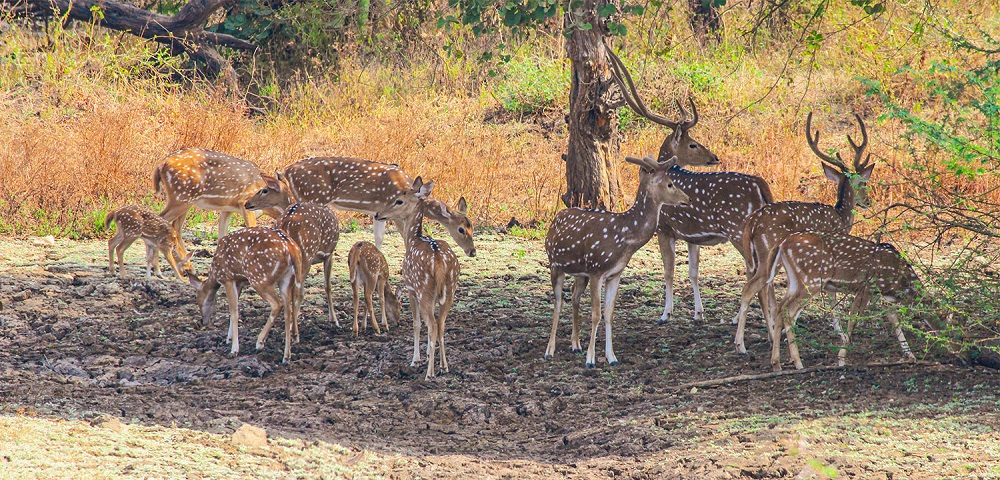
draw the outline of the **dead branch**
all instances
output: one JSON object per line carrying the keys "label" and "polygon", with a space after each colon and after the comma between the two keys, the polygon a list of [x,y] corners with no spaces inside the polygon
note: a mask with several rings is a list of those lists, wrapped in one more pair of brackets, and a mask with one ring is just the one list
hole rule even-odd
{"label": "dead branch", "polygon": [[840,366],[832,365],[812,367],[799,370],[785,370],[778,372],[773,372],[758,374],[747,374],[689,383],[683,384],[676,387],[677,389],[684,390],[696,387],[709,387],[741,382],[759,380],[764,380],[786,376],[799,375],[832,370],[861,370],[873,368],[885,368],[908,365],[913,366],[941,365],[939,363],[933,362],[924,362],[900,361],[899,362],[879,363]]}

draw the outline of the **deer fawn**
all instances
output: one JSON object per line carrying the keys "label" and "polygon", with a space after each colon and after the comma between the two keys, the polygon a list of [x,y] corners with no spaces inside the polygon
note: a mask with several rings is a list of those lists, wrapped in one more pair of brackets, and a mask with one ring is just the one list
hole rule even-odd
{"label": "deer fawn", "polygon": [[[236,211],[242,215],[247,226],[256,226],[256,217],[244,207],[245,201],[264,186],[258,167],[251,162],[211,150],[187,148],[169,154],[160,166],[154,170],[153,181],[155,192],[165,194],[166,204],[160,215],[173,225],[175,231],[180,235],[188,212],[191,206],[219,212],[218,237],[222,238],[227,233],[230,215]],[[280,212],[274,209],[264,212],[275,218]]]}
{"label": "deer fawn", "polygon": [[[783,330],[788,342],[790,356],[797,370],[803,367],[795,341],[794,324],[809,297],[820,292],[848,292],[856,295],[850,309],[847,333],[837,329],[843,343],[838,353],[838,366],[846,364],[846,349],[858,317],[875,295],[891,302],[916,300],[918,278],[912,267],[891,244],[873,242],[837,232],[802,232],[789,234],[768,252],[766,261],[759,267],[768,272],[767,283],[772,283],[779,264],[784,267],[788,277],[788,291],[785,297],[773,310],[774,325],[770,330],[772,348],[771,363],[773,370],[780,371],[780,339]],[[915,360],[894,312],[888,312],[887,317],[892,325],[905,357],[909,360]]]}
{"label": "deer fawn", "polygon": [[[837,202],[834,206],[811,202],[780,202],[767,205],[752,213],[747,219],[741,241],[745,254],[747,275],[748,279],[742,293],[739,311],[734,321],[738,326],[734,341],[738,353],[746,353],[744,338],[746,316],[752,296],[758,293],[764,317],[770,330],[774,321],[770,314],[775,304],[773,288],[767,282],[769,272],[759,267],[759,259],[790,233],[808,230],[849,234],[853,227],[855,207],[867,208],[870,203],[867,185],[875,166],[870,154],[864,156],[868,145],[867,129],[860,116],[856,115],[862,136],[862,143],[857,145],[848,134],[848,140],[854,152],[853,173],[838,153],[834,156],[823,153],[819,146],[819,130],[812,134],[811,125],[812,112],[808,114],[805,127],[808,143],[814,154],[820,158],[826,178],[837,184]],[[839,322],[834,316],[833,325],[836,330],[840,330]],[[832,302],[835,294],[830,294]]]}
{"label": "deer fawn", "polygon": [[380,298],[380,305],[382,322],[387,332],[389,328],[387,317],[392,319],[398,326],[401,313],[401,305],[389,282],[389,274],[388,267],[385,257],[373,243],[362,241],[354,243],[348,254],[348,262],[349,276],[353,292],[354,318],[353,329],[354,335],[358,336],[359,326],[358,318],[359,308],[359,294],[362,289],[366,305],[363,330],[367,330],[370,315],[376,335],[382,333],[374,314],[372,296],[377,292]]}
{"label": "deer fawn", "polygon": [[[392,220],[402,230],[405,247],[405,253],[402,265],[404,285],[410,297],[410,303],[414,318],[414,353],[411,367],[419,361],[419,337],[421,318],[428,328],[428,344],[427,348],[428,364],[425,379],[435,376],[434,357],[436,344],[440,342],[440,361],[442,371],[449,372],[445,349],[444,335],[446,318],[453,304],[460,272],[458,260],[447,243],[421,235],[425,203],[433,187],[433,182],[423,183],[420,176],[414,180],[412,187],[393,200],[385,210],[376,214],[378,220]],[[434,316],[434,305],[440,305],[438,317]]]}
{"label": "deer fawn", "polygon": [[[242,288],[249,284],[272,307],[267,321],[257,338],[256,348],[260,350],[274,321],[283,308],[285,312],[285,345],[282,363],[287,363],[290,358],[290,344],[293,334],[298,340],[298,329],[297,322],[305,273],[304,260],[299,246],[281,230],[269,227],[247,227],[220,238],[207,279],[201,282],[195,275],[189,275],[189,281],[197,290],[196,300],[202,314],[202,325],[209,325],[216,309],[216,297],[220,286],[224,286],[230,313],[230,322],[226,341],[231,344],[231,355],[239,352],[238,324],[239,320],[238,298]],[[281,295],[275,294],[275,286]]]}
{"label": "deer fawn", "polygon": [[185,281],[185,275],[194,273],[190,260],[192,254],[182,254],[182,240],[168,222],[147,208],[139,206],[125,206],[107,215],[104,224],[107,229],[113,221],[117,227],[117,234],[110,239],[108,244],[109,266],[112,275],[115,275],[115,254],[117,254],[118,268],[121,278],[125,277],[123,254],[137,239],[141,239],[146,247],[146,276],[150,277],[153,272],[162,277],[159,265],[159,253],[163,253],[179,280]]}
{"label": "deer fawn", "polygon": [[[346,157],[312,157],[295,162],[273,176],[262,175],[266,184],[247,204],[247,208],[257,208],[261,205],[277,205],[308,201],[323,204],[329,204],[336,208],[361,212],[372,215],[386,207],[401,194],[409,190],[411,181],[397,165]],[[426,217],[444,226],[468,256],[474,257],[476,252],[473,240],[472,226],[467,214],[467,203],[463,197],[458,203],[457,211],[450,209],[442,203],[428,198],[428,207],[423,210]],[[373,225],[375,243],[380,249],[384,234],[385,222],[375,219]]]}
{"label": "deer fawn", "polygon": [[604,309],[606,356],[611,366],[618,364],[612,345],[611,320],[621,274],[635,252],[649,241],[655,232],[660,209],[664,205],[685,204],[689,197],[674,185],[668,174],[668,170],[676,159],[665,162],[656,162],[650,156],[642,159],[628,157],[627,161],[643,168],[634,205],[627,212],[617,213],[571,208],[560,211],[556,216],[546,236],[545,247],[548,258],[555,304],[551,332],[545,355],[547,359],[554,356],[556,333],[562,305],[562,287],[566,274],[575,277],[573,292],[573,316],[572,345],[574,352],[580,351],[578,305],[584,288],[590,282],[592,303],[590,342],[586,359],[586,368],[595,367],[595,347],[597,328],[601,318],[601,288],[605,286]]}
{"label": "deer fawn", "polygon": [[[626,102],[634,111],[656,123],[666,126],[673,131],[662,143],[659,154],[659,160],[677,157],[676,166],[667,171],[670,179],[689,196],[689,204],[685,206],[666,205],[661,210],[657,232],[659,248],[664,268],[665,290],[665,305],[659,324],[667,323],[673,314],[673,284],[676,240],[680,239],[688,243],[689,261],[689,277],[693,290],[695,320],[702,319],[704,312],[698,281],[699,247],[729,242],[745,257],[740,240],[747,215],[765,205],[773,202],[773,197],[766,182],[761,177],[732,172],[695,173],[681,168],[687,166],[707,166],[719,164],[718,157],[689,136],[689,130],[698,123],[698,114],[694,101],[690,101],[693,119],[675,122],[649,111],[636,90],[633,80],[623,62],[609,50],[613,77],[619,87]],[[689,115],[681,104],[676,102],[683,119]]]}

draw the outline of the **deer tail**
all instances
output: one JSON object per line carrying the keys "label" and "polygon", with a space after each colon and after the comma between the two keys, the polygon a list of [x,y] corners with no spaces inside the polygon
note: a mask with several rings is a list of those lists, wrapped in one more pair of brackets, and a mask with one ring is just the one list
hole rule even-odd
{"label": "deer tail", "polygon": [[116,216],[118,212],[118,209],[107,214],[104,221],[104,225],[105,229],[111,228],[110,227],[111,223],[114,221]]}
{"label": "deer tail", "polygon": [[778,257],[779,259],[784,244],[786,240],[783,240],[770,249],[767,254],[765,263],[761,264],[769,270],[767,282],[770,283],[774,280],[779,266]]}
{"label": "deer tail", "polygon": [[161,171],[164,165],[160,165],[155,168],[153,174],[153,184],[155,193],[161,193]]}

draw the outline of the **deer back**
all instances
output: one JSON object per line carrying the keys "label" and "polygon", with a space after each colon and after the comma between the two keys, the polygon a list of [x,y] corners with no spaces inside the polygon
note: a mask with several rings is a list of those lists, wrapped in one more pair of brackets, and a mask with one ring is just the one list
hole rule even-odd
{"label": "deer back", "polygon": [[401,193],[409,188],[409,179],[397,165],[347,157],[313,157],[298,161],[287,167],[282,175],[287,179],[294,197],[299,201],[308,201],[323,204],[331,203],[340,208],[371,213],[377,212]]}
{"label": "deer back", "polygon": [[261,172],[258,167],[251,162],[216,151],[192,148],[171,153],[154,172],[154,186],[157,192],[163,191],[168,200],[193,203],[207,209],[218,209],[224,207],[241,207],[255,193],[266,185],[260,176]]}
{"label": "deer back", "polygon": [[686,193],[690,199],[689,205],[665,206],[661,209],[659,229],[670,229],[679,239],[701,243],[720,243],[726,241],[739,242],[748,216],[762,207],[773,202],[773,197],[766,181],[756,176],[732,172],[693,172],[677,167],[668,170],[669,177],[674,181],[676,186]]}
{"label": "deer back", "polygon": [[259,226],[243,228],[227,235],[220,239],[210,269],[209,277],[217,282],[240,281],[245,280],[256,288],[264,286],[273,286],[289,278],[289,273],[294,274],[300,284],[304,277],[303,258],[300,248],[285,232],[276,228]]}
{"label": "deer back", "polygon": [[373,243],[365,241],[358,241],[351,248],[348,255],[348,263],[350,279],[353,282],[373,285],[377,280],[382,279],[388,280],[388,265],[384,255],[378,249]]}
{"label": "deer back", "polygon": [[308,265],[322,262],[334,252],[339,238],[339,224],[336,214],[327,206],[310,202],[291,204],[276,221],[276,226],[287,234],[300,248],[304,259]]}
{"label": "deer back", "polygon": [[457,257],[446,242],[426,237],[420,237],[412,241],[402,262],[402,268],[404,284],[407,289],[415,293],[419,298],[431,300],[444,298],[447,289],[454,289],[458,282],[460,273],[460,267]]}

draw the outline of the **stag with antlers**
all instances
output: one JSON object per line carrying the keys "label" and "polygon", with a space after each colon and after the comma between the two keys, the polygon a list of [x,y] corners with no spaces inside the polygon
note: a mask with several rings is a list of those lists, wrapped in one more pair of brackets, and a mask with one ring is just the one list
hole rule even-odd
{"label": "stag with antlers", "polygon": [[[673,314],[673,284],[676,240],[687,241],[689,256],[689,275],[694,297],[694,316],[697,321],[704,313],[698,281],[699,257],[700,246],[715,245],[729,241],[744,257],[745,252],[740,241],[748,214],[774,201],[767,182],[756,176],[732,172],[693,172],[680,168],[686,166],[708,166],[720,163],[717,156],[690,137],[688,131],[698,123],[698,114],[694,102],[690,100],[692,119],[675,122],[651,112],[639,96],[631,76],[622,61],[609,49],[613,76],[627,104],[636,112],[650,120],[673,130],[665,139],[660,147],[659,160],[677,157],[677,164],[666,172],[671,180],[690,197],[689,204],[681,206],[667,205],[661,209],[657,231],[658,243],[664,268],[665,290],[665,304],[660,323],[666,323]],[[689,115],[678,100],[677,107],[685,120]]]}
{"label": "stag with antlers", "polygon": [[[826,178],[837,184],[837,202],[834,206],[812,202],[780,202],[767,205],[752,213],[747,219],[741,241],[745,255],[748,280],[743,290],[739,312],[734,320],[738,325],[734,342],[739,353],[746,353],[744,338],[746,315],[752,297],[759,293],[759,300],[769,329],[774,322],[770,314],[775,304],[773,289],[767,283],[769,272],[765,269],[760,268],[760,258],[791,233],[805,231],[834,232],[846,235],[852,231],[856,207],[866,208],[870,203],[867,186],[875,166],[870,154],[866,154],[869,140],[866,127],[860,115],[856,115],[863,141],[859,144],[848,134],[848,140],[854,153],[852,171],[843,160],[839,152],[834,155],[825,154],[819,147],[820,132],[816,130],[814,135],[811,128],[812,112],[807,117],[805,128],[808,144],[815,155],[820,158]],[[840,330],[839,321],[834,317],[834,329]],[[832,301],[836,294],[830,294]]]}

